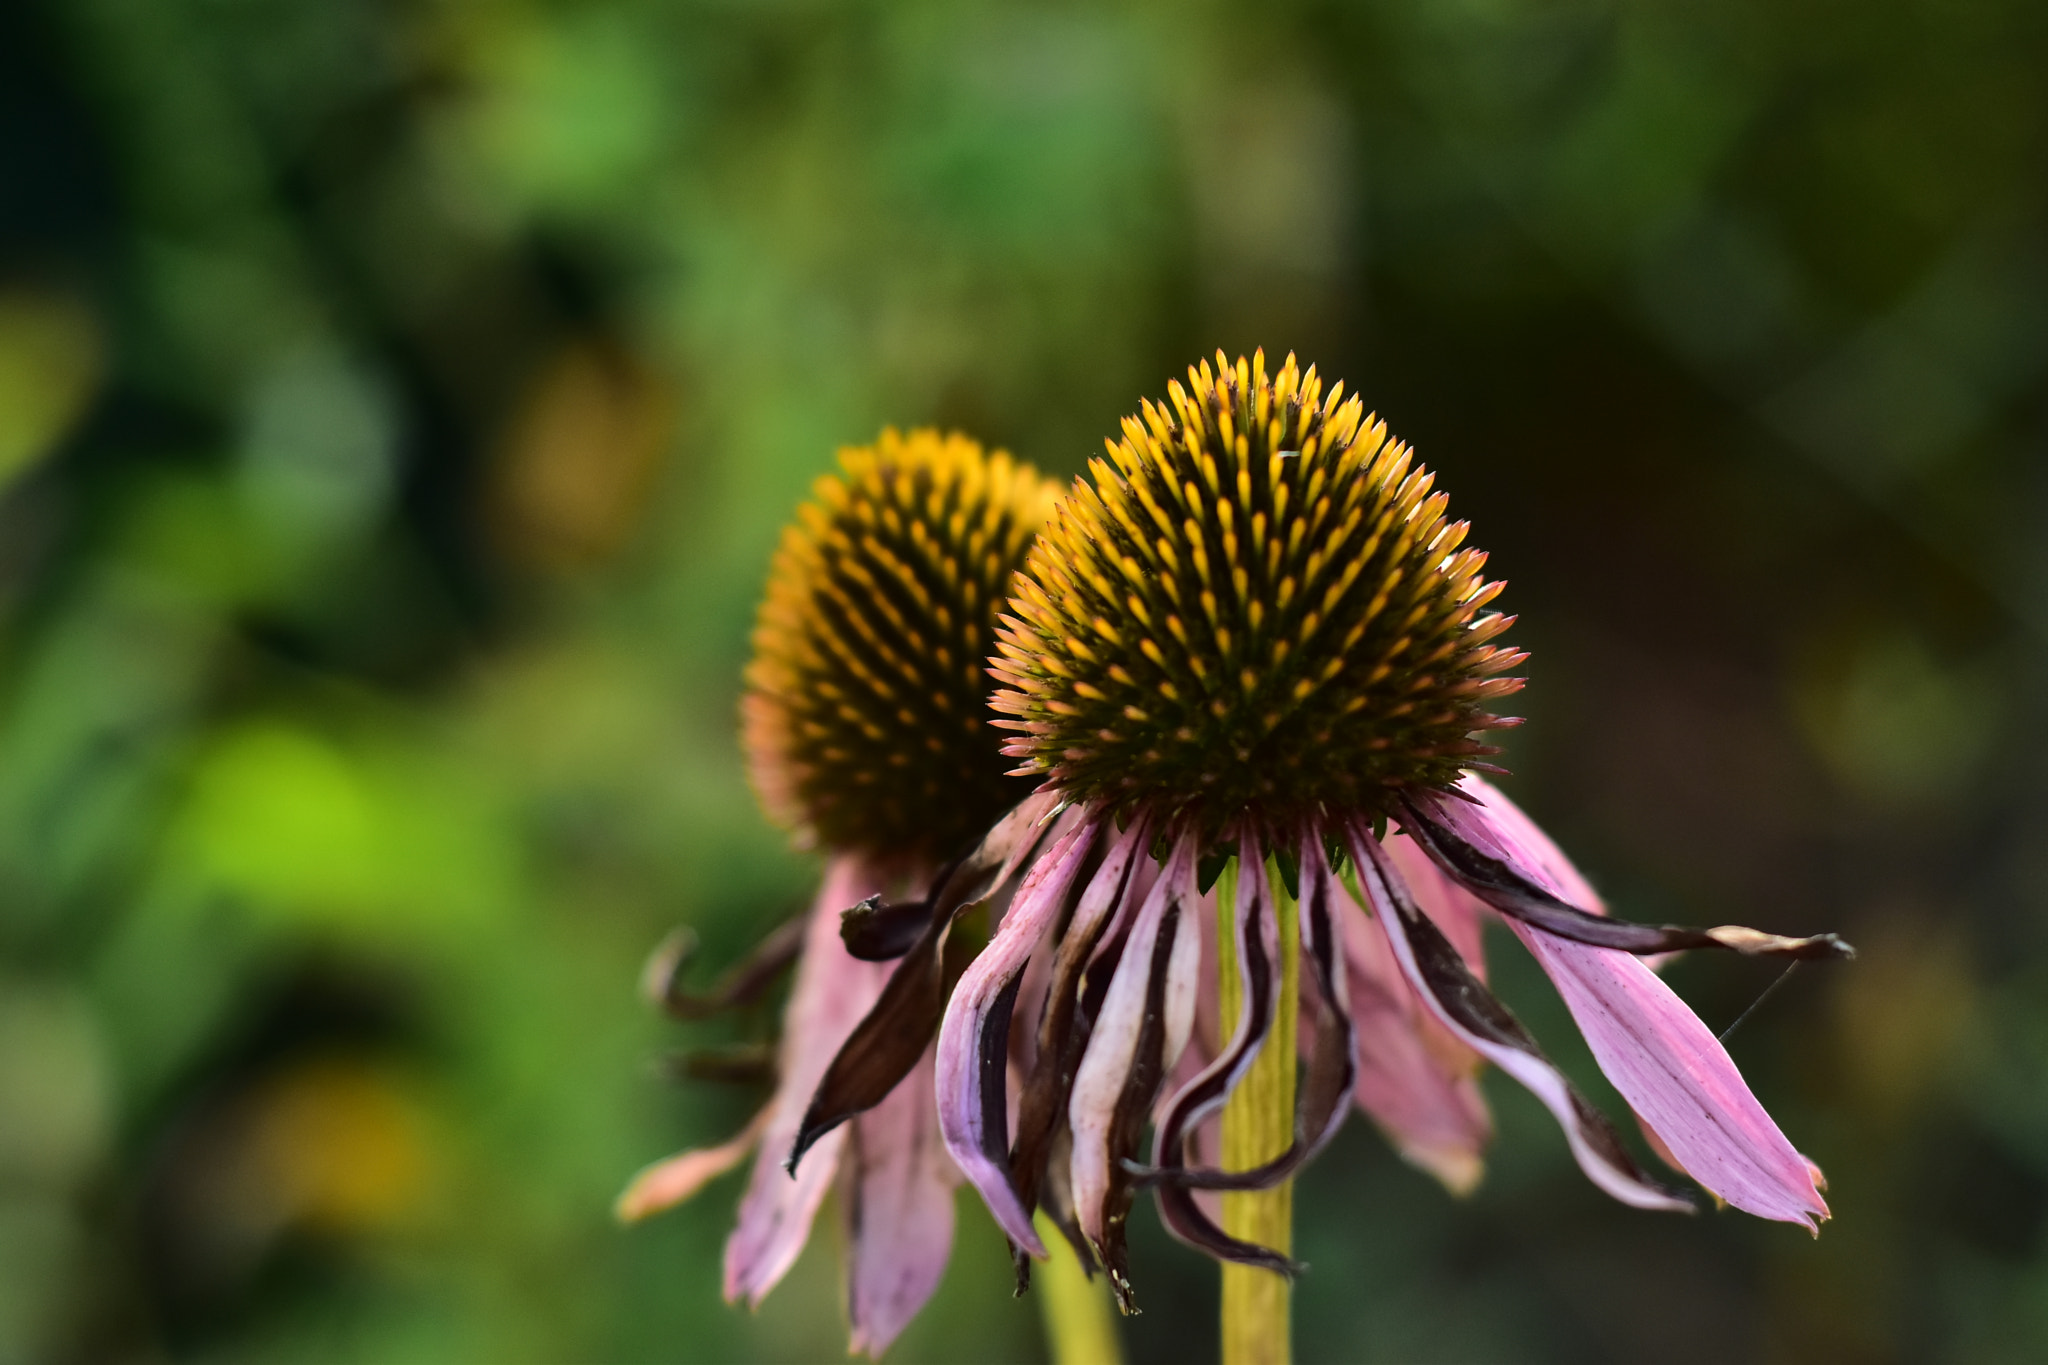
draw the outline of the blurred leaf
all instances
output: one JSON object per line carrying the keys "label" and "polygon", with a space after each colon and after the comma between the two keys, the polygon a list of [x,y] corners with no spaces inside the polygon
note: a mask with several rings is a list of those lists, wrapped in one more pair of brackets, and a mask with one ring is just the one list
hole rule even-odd
{"label": "blurred leaf", "polygon": [[0,489],[47,454],[71,431],[100,383],[103,343],[97,321],[77,298],[16,289],[0,292]]}

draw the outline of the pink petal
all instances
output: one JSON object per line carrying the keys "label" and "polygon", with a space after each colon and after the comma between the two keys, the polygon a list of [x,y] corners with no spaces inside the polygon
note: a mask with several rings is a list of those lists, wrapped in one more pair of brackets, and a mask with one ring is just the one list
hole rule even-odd
{"label": "pink petal", "polygon": [[1528,1089],[1557,1120],[1582,1171],[1601,1188],[1622,1202],[1644,1209],[1690,1211],[1690,1203],[1654,1183],[1638,1167],[1605,1119],[1584,1100],[1520,1025],[1471,973],[1463,958],[1413,901],[1391,858],[1365,825],[1354,825],[1348,832],[1363,891],[1407,982],[1438,1020],[1464,1043]]}
{"label": "pink petal", "polygon": [[1579,909],[1602,916],[1608,912],[1604,901],[1554,841],[1504,793],[1477,774],[1465,774],[1458,787],[1478,801],[1478,806],[1451,798],[1437,802],[1434,808],[1453,830],[1486,852],[1517,867],[1532,880]]}
{"label": "pink petal", "polygon": [[1046,1254],[1012,1185],[1007,1160],[1007,1115],[990,1107],[999,1098],[988,1093],[989,1080],[1003,1081],[1008,1052],[1011,992],[1029,958],[1059,917],[1097,831],[1092,824],[1074,824],[1033,867],[990,942],[965,970],[948,1002],[938,1035],[935,1076],[939,1127],[946,1147],[1011,1240],[1037,1258]]}
{"label": "pink petal", "polygon": [[[1809,1162],[1797,1153],[1751,1092],[1720,1042],[1643,960],[1626,953],[1574,943],[1511,919],[1510,926],[1534,954],[1563,997],[1602,1070],[1646,1127],[1654,1132],[1672,1163],[1726,1203],[1758,1216],[1815,1227],[1814,1219],[1829,1217]],[[1583,909],[1605,910],[1588,884],[1551,840],[1506,796],[1474,775],[1461,784],[1481,805],[1447,801],[1441,804],[1459,834],[1502,859],[1531,881]]]}
{"label": "pink petal", "polygon": [[960,1178],[941,1141],[933,1098],[933,1055],[930,1051],[886,1100],[851,1123],[843,1157],[842,1201],[847,1240],[847,1303],[851,1329],[850,1350],[879,1357],[937,1289],[948,1259],[954,1232],[954,1187]]}
{"label": "pink petal", "polygon": [[1573,943],[1511,921],[1562,995],[1603,1072],[1675,1159],[1673,1163],[1726,1203],[1757,1216],[1815,1227],[1815,1219],[1829,1216],[1808,1162],[1793,1147],[1757,1101],[1719,1041],[1655,973],[1631,954]]}
{"label": "pink petal", "polygon": [[729,1302],[745,1297],[755,1307],[786,1273],[805,1244],[817,1209],[829,1190],[844,1134],[839,1129],[820,1139],[792,1177],[783,1166],[816,1086],[844,1041],[879,996],[892,964],[862,962],[848,954],[839,935],[839,913],[881,888],[881,878],[850,855],[830,862],[816,902],[786,1014],[780,1061],[780,1080],[762,1137],[762,1146],[725,1253],[724,1294]]}
{"label": "pink petal", "polygon": [[614,1204],[615,1215],[621,1222],[635,1222],[679,1204],[695,1196],[707,1183],[735,1167],[757,1144],[772,1109],[763,1108],[734,1139],[714,1147],[690,1150],[651,1164],[638,1173]]}
{"label": "pink petal", "polygon": [[1342,915],[1358,1071],[1354,1092],[1357,1103],[1408,1161],[1435,1176],[1455,1194],[1469,1193],[1483,1175],[1482,1154],[1492,1135],[1490,1115],[1475,1079],[1480,1059],[1431,1015],[1405,979],[1380,918],[1353,911]]}
{"label": "pink petal", "polygon": [[[1167,905],[1186,890],[1193,873],[1192,844],[1185,838],[1176,844],[1168,866],[1152,885],[1138,911],[1095,1022],[1073,1086],[1068,1112],[1073,1141],[1072,1186],[1077,1220],[1085,1234],[1098,1243],[1102,1241],[1104,1204],[1111,1184],[1109,1141],[1117,1107],[1134,1060],[1150,984],[1156,943]],[[1179,924],[1176,932],[1199,933],[1193,924]],[[1190,903],[1181,918],[1197,912]]]}

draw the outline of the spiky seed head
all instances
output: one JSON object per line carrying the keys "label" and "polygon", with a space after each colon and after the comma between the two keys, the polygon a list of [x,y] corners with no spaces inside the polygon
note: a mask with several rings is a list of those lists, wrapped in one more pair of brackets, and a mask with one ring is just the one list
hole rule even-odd
{"label": "spiky seed head", "polygon": [[1065,791],[1216,829],[1249,816],[1281,826],[1311,820],[1321,811],[1385,814],[1401,788],[1447,788],[1478,758],[1498,751],[1473,736],[1508,723],[1485,708],[1523,683],[1505,674],[1527,656],[1493,642],[1513,620],[1484,610],[1504,585],[1483,579],[1484,553],[1463,546],[1468,524],[1448,521],[1432,475],[1360,405],[1289,359],[1269,377],[1262,354],[1231,364],[1221,352],[1169,387],[1170,405],[1147,401],[1069,493],[1027,559],[999,634],[997,724],[1015,731],[1006,751]]}
{"label": "spiky seed head", "polygon": [[1001,451],[989,452],[964,435],[887,429],[873,446],[842,449],[839,474],[822,477],[780,542],[757,623],[741,711],[752,782],[772,817],[794,829],[801,843],[895,858],[944,859],[981,832],[1034,785],[1011,776],[990,723],[986,662],[1009,581],[1057,497],[1057,487]]}

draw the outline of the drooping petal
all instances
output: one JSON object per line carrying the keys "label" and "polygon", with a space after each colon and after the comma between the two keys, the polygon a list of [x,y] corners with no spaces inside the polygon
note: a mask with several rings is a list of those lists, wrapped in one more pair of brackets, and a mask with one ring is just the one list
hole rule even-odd
{"label": "drooping petal", "polygon": [[654,950],[643,969],[640,988],[645,998],[674,1017],[693,1020],[707,1018],[751,1003],[762,995],[800,954],[807,932],[808,916],[798,916],[775,929],[705,992],[695,993],[682,990],[678,978],[695,951],[698,939],[688,926],[676,929]]}
{"label": "drooping petal", "polygon": [[1485,903],[1447,876],[1411,838],[1398,831],[1390,831],[1380,844],[1391,857],[1418,907],[1424,911],[1465,959],[1473,974],[1483,981],[1487,977],[1483,945],[1483,927],[1491,912]]}
{"label": "drooping petal", "polygon": [[692,1199],[707,1183],[735,1167],[756,1147],[773,1111],[772,1103],[761,1110],[736,1137],[718,1146],[689,1150],[651,1164],[639,1171],[615,1202],[614,1214],[621,1222],[635,1222]]}
{"label": "drooping petal", "polygon": [[1078,1223],[1093,1243],[1123,1310],[1134,1311],[1125,1253],[1125,1223],[1132,1199],[1133,1179],[1122,1163],[1132,1156],[1167,1069],[1170,971],[1185,961],[1185,953],[1176,951],[1181,934],[1200,932],[1185,921],[1200,901],[1194,883],[1195,851],[1191,838],[1178,840],[1166,866],[1132,924],[1076,1077],[1069,1109],[1074,1148],[1071,1171]]}
{"label": "drooping petal", "polygon": [[[1071,809],[1046,822],[1043,817],[1053,809],[1041,793],[1026,799],[991,831],[974,854],[941,875],[929,897],[934,911],[914,944],[887,975],[886,983],[819,1077],[790,1146],[786,1164],[795,1171],[812,1145],[845,1121],[881,1102],[913,1067],[938,1028],[944,1010],[948,966],[950,934],[955,919],[966,907],[1001,897],[1011,878],[1049,841],[1056,842],[1080,815]],[[1040,824],[1025,822],[1035,812]]]}
{"label": "drooping petal", "polygon": [[1726,1203],[1758,1216],[1813,1227],[1829,1215],[1806,1160],[1791,1145],[1754,1096],[1719,1041],[1661,978],[1633,956],[1564,940],[1516,922],[1512,926],[1558,988],[1602,1070],[1642,1120],[1666,1145],[1677,1166]]}
{"label": "drooping petal", "polygon": [[[1313,1158],[1341,1127],[1356,1074],[1355,1045],[1340,929],[1334,912],[1340,888],[1316,837],[1300,848],[1299,941],[1311,991],[1302,998],[1315,1006],[1302,1012],[1310,1024],[1301,1034],[1308,1065],[1304,1082],[1298,1089],[1293,1139],[1282,1153],[1255,1168],[1233,1172],[1184,1165],[1179,1148],[1182,1131],[1216,1108],[1242,1078],[1272,1022],[1280,985],[1274,902],[1269,875],[1241,878],[1235,928],[1246,1009],[1230,1046],[1207,1071],[1191,1078],[1163,1111],[1155,1141],[1155,1167],[1146,1176],[1161,1185],[1210,1190],[1271,1188]],[[1247,839],[1239,863],[1264,868],[1256,841]],[[1174,1229],[1197,1234],[1202,1248],[1220,1256],[1210,1230],[1191,1227]],[[1247,940],[1250,914],[1265,923],[1265,942]],[[1170,1224],[1184,1212],[1162,1205]]]}
{"label": "drooping petal", "polygon": [[879,1357],[936,1290],[948,1259],[954,1232],[954,1189],[959,1177],[941,1142],[933,1096],[933,1059],[929,1051],[895,1091],[848,1127],[841,1198],[846,1234],[847,1306],[851,1329],[850,1350]]}
{"label": "drooping petal", "polygon": [[1640,955],[1652,955],[1692,949],[1726,949],[1746,955],[1783,957],[1795,960],[1852,957],[1853,949],[1833,934],[1788,938],[1733,924],[1706,929],[1644,925],[1595,914],[1570,902],[1533,850],[1523,849],[1521,837],[1494,812],[1507,799],[1477,776],[1467,776],[1464,789],[1476,799],[1468,802],[1428,793],[1410,797],[1401,804],[1401,826],[1449,876],[1505,916],[1573,941]]}
{"label": "drooping petal", "polygon": [[[1110,1179],[1109,1131],[1140,1039],[1155,956],[1166,959],[1156,951],[1162,920],[1178,877],[1170,871],[1156,880],[1135,915],[1098,1013],[1072,1087],[1068,1114],[1073,1137],[1072,1188],[1080,1226],[1091,1239],[1101,1240],[1101,1208]],[[1184,856],[1177,847],[1176,860]]]}
{"label": "drooping petal", "polygon": [[838,1136],[827,1135],[793,1179],[783,1164],[819,1080],[848,1035],[877,998],[888,975],[888,967],[858,961],[847,953],[838,933],[839,912],[879,888],[879,879],[856,858],[844,857],[830,863],[815,905],[803,954],[787,1008],[781,1054],[781,1077],[762,1136],[762,1147],[725,1252],[724,1293],[729,1302],[743,1297],[756,1306],[792,1265],[807,1238],[816,1210],[830,1188],[839,1152]]}
{"label": "drooping petal", "polygon": [[1231,922],[1241,1004],[1233,1034],[1217,1057],[1172,1095],[1155,1126],[1153,1160],[1156,1196],[1163,1223],[1176,1238],[1221,1260],[1264,1266],[1279,1273],[1292,1273],[1293,1263],[1270,1249],[1228,1235],[1195,1201],[1184,1152],[1189,1135],[1206,1117],[1219,1110],[1265,1046],[1281,1001],[1280,951],[1271,884],[1262,847],[1256,835],[1247,835],[1238,846],[1240,867]]}
{"label": "drooping petal", "polygon": [[[1382,916],[1352,913],[1343,916],[1346,959],[1357,1048],[1356,1102],[1408,1161],[1435,1176],[1455,1194],[1469,1193],[1483,1174],[1482,1154],[1493,1133],[1490,1116],[1476,1081],[1479,1056],[1452,1035],[1420,999],[1402,971]],[[1459,945],[1459,954],[1477,977],[1472,957]]]}
{"label": "drooping petal", "polygon": [[936,1060],[937,1119],[946,1147],[1011,1240],[1037,1257],[1046,1253],[1031,1224],[1031,1211],[1020,1203],[1010,1177],[1006,1074],[1012,1008],[1027,960],[1063,912],[1096,834],[1093,826],[1076,823],[1033,868],[988,945],[964,971],[947,1004],[938,1037]]}
{"label": "drooping petal", "polygon": [[[1814,1219],[1829,1216],[1808,1161],[1796,1152],[1744,1082],[1725,1049],[1700,1020],[1650,968],[1631,955],[1558,937],[1531,923],[1513,919],[1509,922],[1559,990],[1606,1076],[1668,1151],[1672,1163],[1723,1201],[1758,1216],[1814,1227]],[[1561,851],[1509,798],[1479,778],[1469,778],[1466,788],[1480,803],[1453,813],[1453,822],[1490,845],[1486,850],[1531,883],[1560,898],[1591,895],[1591,889]]]}
{"label": "drooping petal", "polygon": [[[1018,1203],[1028,1211],[1040,1201],[1042,1188],[1057,1191],[1055,1219],[1079,1236],[1071,1214],[1072,1200],[1065,1157],[1070,1157],[1070,1142],[1062,1142],[1072,1080],[1091,1033],[1095,1014],[1083,1001],[1083,978],[1113,920],[1149,890],[1152,865],[1145,853],[1149,827],[1140,819],[1118,836],[1080,896],[1054,955],[1037,1031],[1036,1064],[1022,1085],[1009,1164]],[[1021,1284],[1029,1274],[1028,1257],[1017,1265]],[[1115,963],[1097,968],[1107,978]]]}
{"label": "drooping petal", "polygon": [[1510,1012],[1476,978],[1442,933],[1414,904],[1390,859],[1367,828],[1352,826],[1349,841],[1370,906],[1386,930],[1388,945],[1417,996],[1465,1043],[1530,1090],[1558,1119],[1580,1168],[1608,1194],[1635,1207],[1689,1212],[1692,1203],[1649,1178],[1631,1157],[1610,1124],[1573,1088]]}

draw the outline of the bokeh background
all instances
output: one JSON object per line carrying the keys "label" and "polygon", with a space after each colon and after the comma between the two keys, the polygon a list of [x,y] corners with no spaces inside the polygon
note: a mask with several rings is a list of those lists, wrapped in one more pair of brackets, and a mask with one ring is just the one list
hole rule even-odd
{"label": "bokeh background", "polygon": [[[777,528],[836,449],[890,424],[949,423],[1071,475],[1142,396],[1213,348],[1295,350],[1367,397],[1437,469],[1509,587],[1532,677],[1509,785],[1633,918],[1846,932],[1861,960],[1797,972],[1731,1040],[1734,1054],[1790,1135],[1827,1168],[1837,1217],[1820,1238],[1730,1215],[1658,1218],[1614,1206],[1577,1175],[1550,1121],[1513,1087],[1489,1084],[1502,1128],[1486,1185],[1455,1202],[1356,1123],[1304,1182],[1298,1340],[1304,1361],[2015,1361],[2048,1358],[2048,748],[2039,703],[2048,673],[2048,10],[2031,0],[1388,0],[1384,3],[825,3],[821,0],[23,0],[0,8],[0,1361],[834,1360],[844,1348],[829,1234],[756,1317],[719,1303],[716,1266],[738,1179],[672,1216],[622,1231],[607,1205],[640,1163],[735,1130],[757,1097],[662,1079],[672,1049],[760,1035],[771,1015],[685,1030],[636,1000],[638,963],[673,924],[698,926],[706,974],[803,901],[816,871],[758,816],[737,758],[733,709],[751,614]],[[966,1199],[950,1278],[894,1360],[1041,1359],[1036,1306],[1013,1301],[996,1231]],[[1214,1271],[1161,1236],[1147,1209],[1135,1219],[1143,1315],[1123,1325],[1134,1362],[1212,1353]],[[1612,1108],[1562,1009],[1505,937],[1495,971],[1526,1020]],[[1717,1029],[1755,1000],[1775,968],[1719,959],[1678,964],[1672,978]]]}

